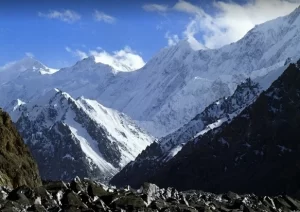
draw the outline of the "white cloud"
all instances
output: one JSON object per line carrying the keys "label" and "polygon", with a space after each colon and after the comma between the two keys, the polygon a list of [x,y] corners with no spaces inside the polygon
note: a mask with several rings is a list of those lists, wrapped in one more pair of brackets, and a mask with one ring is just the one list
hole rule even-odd
{"label": "white cloud", "polygon": [[201,8],[194,5],[188,2],[183,0],[179,0],[174,6],[173,9],[179,11],[188,13],[197,14],[201,14],[205,12],[201,9]]}
{"label": "white cloud", "polygon": [[107,14],[104,13],[97,10],[95,10],[93,14],[95,20],[101,22],[99,21],[103,21],[103,22],[112,24],[113,23],[116,21],[116,18]]}
{"label": "white cloud", "polygon": [[79,59],[83,59],[88,57],[88,54],[84,52],[77,49],[75,50],[73,50],[69,47],[65,47],[65,50],[70,53],[75,57],[78,57]]}
{"label": "white cloud", "polygon": [[145,63],[142,57],[136,52],[129,47],[127,46],[123,48],[123,49],[109,53],[101,48],[102,47],[97,47],[96,50],[91,50],[88,52],[89,53],[78,50],[79,49],[73,50],[69,47],[65,47],[66,51],[71,53],[74,56],[78,57],[79,59],[83,59],[89,56],[94,56],[97,63],[102,63],[110,66],[114,68],[115,70],[120,71],[128,72],[129,71],[133,71],[143,67]]}
{"label": "white cloud", "polygon": [[123,49],[116,51],[115,51],[111,54],[103,50],[101,51],[95,51],[97,50],[90,51],[90,54],[94,56],[97,62],[109,65],[113,67],[114,69],[122,71],[133,71],[142,68],[145,64],[144,59],[129,47],[128,46]]}
{"label": "white cloud", "polygon": [[256,25],[278,17],[286,15],[293,11],[298,5],[299,7],[300,0],[289,1],[287,0],[274,0],[270,1],[264,0],[252,0],[242,6],[231,1],[230,2],[216,1],[212,4],[217,11],[214,17],[208,14],[200,7],[194,5],[186,1],[180,0],[174,5],[173,10],[190,14],[192,14],[194,17],[187,25],[183,34],[185,38],[196,41],[195,37],[196,35],[201,37],[201,42],[197,44],[199,48],[218,48],[222,46],[238,40],[243,37],[246,33]]}
{"label": "white cloud", "polygon": [[43,17],[50,19],[57,19],[68,23],[72,23],[80,20],[81,18],[81,16],[77,13],[75,11],[69,10],[64,10],[60,11],[54,10],[52,10],[47,13],[38,12],[38,16]]}
{"label": "white cloud", "polygon": [[30,52],[26,52],[25,55],[28,57],[33,58],[34,56],[34,54]]}
{"label": "white cloud", "polygon": [[171,46],[176,45],[179,41],[179,36],[175,34],[174,35],[170,35],[170,34],[168,31],[165,35],[165,37],[168,41],[168,45]]}
{"label": "white cloud", "polygon": [[76,50],[75,53],[79,58],[83,59],[88,57],[88,53],[87,55],[85,52],[78,50]]}
{"label": "white cloud", "polygon": [[68,52],[72,52],[71,48],[67,47],[65,47],[65,50]]}
{"label": "white cloud", "polygon": [[154,12],[165,12],[169,9],[167,5],[157,4],[145,4],[144,6],[143,4],[143,8],[145,11]]}

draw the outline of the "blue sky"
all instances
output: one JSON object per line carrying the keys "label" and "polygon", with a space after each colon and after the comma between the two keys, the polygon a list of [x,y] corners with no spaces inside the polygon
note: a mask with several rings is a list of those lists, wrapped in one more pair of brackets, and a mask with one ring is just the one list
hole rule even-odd
{"label": "blue sky", "polygon": [[[122,55],[131,54],[131,60],[137,59],[136,66],[141,65],[141,59],[146,62],[163,47],[176,44],[181,39],[194,39],[197,43],[196,48],[216,48],[239,39],[250,29],[255,25],[279,16],[288,14],[298,5],[299,1],[292,2],[276,0],[262,0],[214,1],[196,0],[186,1],[178,0],[170,1],[155,0],[151,1],[133,0],[126,1],[122,0],[85,0],[37,1],[11,0],[0,2],[0,66],[10,61],[18,60],[26,55],[32,55],[50,67],[57,68],[73,65],[76,61],[92,54],[100,55],[103,60],[118,55]],[[268,7],[270,12],[265,12]],[[238,23],[232,22],[239,19]]]}

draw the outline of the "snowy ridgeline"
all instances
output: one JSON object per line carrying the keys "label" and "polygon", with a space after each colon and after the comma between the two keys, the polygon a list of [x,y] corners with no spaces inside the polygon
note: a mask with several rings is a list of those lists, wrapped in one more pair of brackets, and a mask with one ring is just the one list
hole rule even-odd
{"label": "snowy ridgeline", "polygon": [[[292,60],[288,60],[285,66],[255,81],[249,79],[239,85],[233,95],[219,100],[209,106],[188,123],[173,133],[153,143],[142,152],[134,161],[130,163],[114,176],[110,182],[114,185],[119,186],[130,185],[137,188],[144,182],[155,182],[165,186],[175,186],[186,189],[191,189],[195,187],[207,186],[207,189],[216,189],[215,185],[219,185],[219,180],[223,180],[221,176],[228,174],[229,178],[236,175],[232,172],[243,175],[238,177],[242,180],[244,172],[239,172],[240,168],[250,167],[252,162],[257,162],[259,169],[264,166],[271,167],[277,164],[273,161],[280,161],[282,156],[286,158],[280,162],[289,164],[300,156],[297,152],[298,141],[294,139],[286,140],[286,135],[296,138],[298,123],[294,121],[298,118],[299,90],[299,71],[298,64],[300,60],[296,63]],[[253,189],[259,190],[260,186],[253,187],[249,186],[247,192]],[[268,173],[261,178],[257,176],[259,181],[264,181]],[[215,184],[210,184],[209,178],[215,179]],[[212,173],[207,179],[206,173]],[[268,160],[263,159],[267,153]],[[273,141],[278,137],[278,143]],[[294,167],[289,169],[294,173]],[[220,174],[213,173],[221,170]],[[266,173],[262,171],[256,173]],[[270,160],[273,164],[269,165]],[[250,174],[244,176],[253,176]]]}
{"label": "snowy ridgeline", "polygon": [[[230,96],[221,98],[208,106],[202,112],[197,115],[190,121],[172,133],[160,139],[154,144],[150,145],[146,150],[155,149],[156,153],[154,154],[150,151],[152,155],[145,154],[139,155],[135,162],[139,167],[143,161],[153,160],[159,163],[163,163],[166,162],[172,158],[181,150],[182,146],[190,140],[204,134],[209,131],[220,126],[225,122],[229,123],[235,117],[246,107],[253,103],[262,91],[266,90],[283,72],[288,67],[290,63],[296,61],[288,59],[285,64],[262,77],[258,77],[254,80],[248,79],[237,86],[235,92]],[[128,167],[132,167],[131,163]]]}
{"label": "snowy ridgeline", "polygon": [[42,97],[35,100],[27,104],[18,100],[11,106],[12,110],[9,111],[24,139],[38,163],[42,177],[46,179],[64,179],[69,180],[76,176],[89,177],[95,177],[105,180],[110,178],[129,162],[134,159],[144,148],[152,142],[153,138],[138,127],[125,115],[114,110],[104,107],[94,100],[86,99],[82,97],[75,100],[67,93],[54,89]]}

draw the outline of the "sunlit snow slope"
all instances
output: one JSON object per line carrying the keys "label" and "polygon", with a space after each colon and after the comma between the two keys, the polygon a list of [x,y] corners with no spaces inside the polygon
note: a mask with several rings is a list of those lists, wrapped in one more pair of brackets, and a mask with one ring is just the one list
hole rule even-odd
{"label": "sunlit snow slope", "polygon": [[107,180],[120,170],[124,166],[133,159],[148,145],[152,142],[152,138],[139,128],[125,115],[114,110],[104,107],[96,101],[87,99],[81,97],[75,100],[67,93],[54,89],[43,96],[27,104],[15,101],[15,106],[11,105],[10,113],[13,114],[17,127],[38,163],[42,177],[46,179],[71,179],[77,176],[86,177],[90,177],[103,180]]}

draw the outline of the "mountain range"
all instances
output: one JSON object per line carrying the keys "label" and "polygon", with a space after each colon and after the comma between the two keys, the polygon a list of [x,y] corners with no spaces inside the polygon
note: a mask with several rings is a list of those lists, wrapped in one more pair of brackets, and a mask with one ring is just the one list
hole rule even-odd
{"label": "mountain range", "polygon": [[[287,135],[297,137],[298,119],[298,79],[300,51],[300,7],[288,15],[256,26],[245,35],[241,40],[218,49],[194,50],[186,39],[176,45],[162,49],[139,70],[128,70],[118,63],[113,67],[97,62],[95,57],[89,57],[77,62],[75,65],[57,70],[49,68],[33,58],[28,57],[0,68],[0,106],[8,111],[38,164],[42,178],[53,180],[61,179],[70,180],[76,176],[92,178],[107,182],[112,178],[111,183],[120,186],[128,184],[138,188],[144,181],[154,182],[161,186],[173,186],[180,189],[205,189],[216,192],[223,192],[231,188],[239,192],[276,193],[280,190],[289,193],[297,193],[293,186],[298,184],[290,178],[298,175],[298,145],[296,139],[286,139]],[[288,176],[277,173],[283,168]]]}
{"label": "mountain range", "polygon": [[298,32],[300,25],[300,7],[287,16],[276,19],[257,26],[248,32],[241,40],[221,48],[195,51],[191,47],[188,41],[184,40],[173,46],[164,48],[151,59],[147,63],[144,67],[138,70],[129,72],[119,71],[110,66],[95,62],[95,57],[90,57],[80,61],[72,67],[64,68],[51,74],[42,74],[33,70],[31,65],[21,72],[18,77],[8,81],[0,86],[0,92],[4,95],[0,96],[0,103],[2,107],[17,99],[27,102],[51,89],[56,88],[68,93],[75,98],[82,96],[98,101],[106,107],[115,109],[128,115],[151,134],[157,137],[162,137],[176,130],[188,122],[211,103],[222,97],[232,95],[237,85],[249,77],[252,79],[262,76],[283,65],[287,58],[293,58],[298,56],[300,52],[299,47],[300,36]]}
{"label": "mountain range", "polygon": [[[300,124],[299,120],[300,70],[300,60],[296,63],[290,64],[280,77],[265,91],[260,94],[253,103],[246,107],[233,119],[224,121],[220,126],[212,129],[205,133],[200,133],[186,143],[176,155],[156,168],[152,175],[148,173],[148,178],[141,180],[154,182],[163,187],[172,186],[182,190],[195,189],[203,189],[219,193],[231,190],[241,193],[253,192],[262,195],[290,194],[299,195],[299,184],[297,180],[300,175],[299,162],[299,146],[298,137]],[[129,184],[135,187],[140,186],[141,182],[130,179],[134,172],[137,177],[148,165],[142,160],[142,164],[138,164],[144,153],[148,148],[139,155],[134,163],[130,164],[114,177],[111,182],[116,185],[121,186]],[[159,157],[151,163],[161,163]]]}

